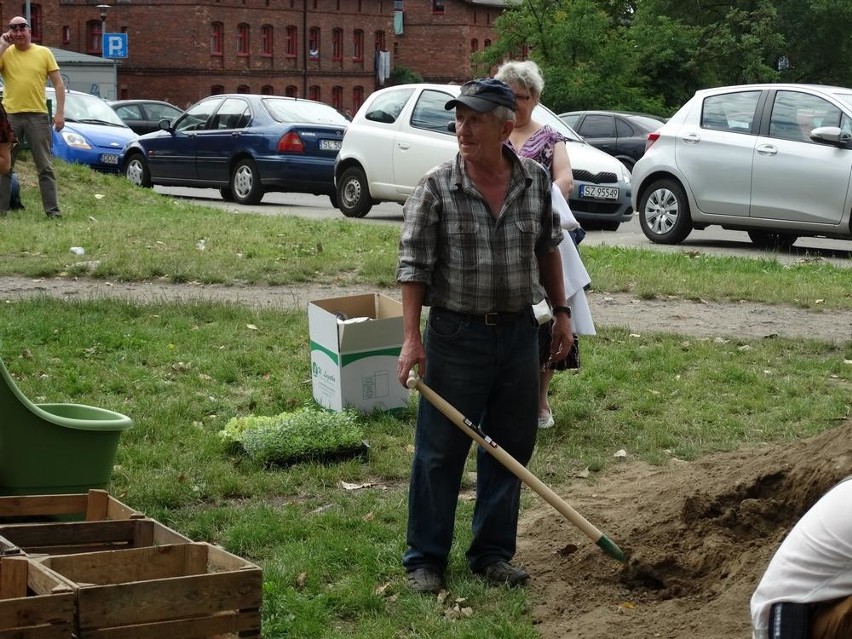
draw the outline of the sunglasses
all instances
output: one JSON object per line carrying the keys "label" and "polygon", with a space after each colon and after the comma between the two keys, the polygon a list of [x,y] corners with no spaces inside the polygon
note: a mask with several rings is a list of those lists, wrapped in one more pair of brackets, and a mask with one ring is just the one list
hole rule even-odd
{"label": "sunglasses", "polygon": [[9,30],[12,31],[16,31],[20,30],[21,31],[26,30],[29,26],[28,24],[24,23],[18,23],[14,24],[10,24],[9,26]]}

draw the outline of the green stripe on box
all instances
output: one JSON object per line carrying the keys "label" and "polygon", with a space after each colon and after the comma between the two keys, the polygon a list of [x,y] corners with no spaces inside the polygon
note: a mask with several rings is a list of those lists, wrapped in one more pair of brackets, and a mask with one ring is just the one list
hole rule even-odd
{"label": "green stripe on box", "polygon": [[366,351],[366,352],[345,354],[341,358],[341,365],[345,366],[361,359],[378,356],[394,356],[398,357],[401,351],[401,347],[392,347],[386,349]]}
{"label": "green stripe on box", "polygon": [[330,350],[311,340],[310,343],[310,347],[311,351],[319,351],[329,356],[335,364],[340,364],[338,354],[334,351]]}

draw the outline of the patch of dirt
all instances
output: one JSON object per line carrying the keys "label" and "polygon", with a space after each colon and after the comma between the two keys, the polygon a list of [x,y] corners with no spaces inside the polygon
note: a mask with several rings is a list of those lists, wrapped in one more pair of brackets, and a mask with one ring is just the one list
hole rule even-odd
{"label": "patch of dirt", "polygon": [[[769,306],[747,302],[725,303],[686,300],[679,298],[639,299],[629,294],[593,292],[589,293],[589,302],[596,325],[622,327],[634,332],[671,332],[704,337],[729,337],[756,338],[776,336],[817,339],[829,342],[841,342],[852,339],[852,311],[812,311],[790,306]],[[15,277],[0,277],[0,299],[9,300],[39,294],[68,299],[84,299],[107,296],[145,303],[208,300],[286,309],[305,309],[308,301],[338,296],[374,292],[376,287],[332,284],[323,285],[239,286],[188,284],[172,284],[164,282],[112,282],[95,279],[34,279]],[[396,288],[382,290],[385,294],[400,299]]]}
{"label": "patch of dirt", "polygon": [[[782,445],[715,455],[693,462],[673,461],[661,468],[631,461],[604,474],[593,482],[578,480],[560,493],[574,508],[632,557],[626,567],[608,556],[553,509],[545,504],[523,512],[517,557],[533,575],[531,586],[536,603],[532,614],[543,639],[671,639],[689,637],[704,639],[750,639],[749,599],[773,553],[794,523],[830,486],[852,473],[852,419],[844,424],[813,438]],[[647,579],[631,568],[635,562],[649,568],[655,579]]]}
{"label": "patch of dirt", "polygon": [[[709,456],[693,463],[673,460],[663,468],[631,461],[556,490],[568,503],[632,557],[626,566],[609,557],[553,508],[541,501],[522,513],[517,560],[531,572],[532,615],[542,639],[683,639],[750,639],[749,598],[776,548],[793,523],[832,485],[852,472],[852,419],[817,437],[788,444]],[[725,304],[674,299],[640,300],[627,294],[590,293],[590,304],[597,325],[623,327],[633,332],[671,332],[697,336],[753,339],[774,336],[810,338],[839,343],[852,339],[852,312],[829,311],[815,312],[784,306],[765,306],[749,303]],[[331,285],[323,286],[239,287],[153,283],[112,283],[99,280],[32,280],[24,278],[0,278],[0,299],[13,300],[32,295],[47,295],[70,300],[109,296],[142,303],[210,300],[284,309],[304,309],[309,300],[371,292],[374,288]],[[383,292],[398,299],[396,289]]]}

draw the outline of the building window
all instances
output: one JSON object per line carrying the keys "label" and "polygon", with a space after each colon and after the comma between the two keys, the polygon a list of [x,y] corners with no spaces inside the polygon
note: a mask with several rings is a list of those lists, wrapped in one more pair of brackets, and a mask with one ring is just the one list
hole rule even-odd
{"label": "building window", "polygon": [[357,111],[363,103],[364,99],[364,90],[362,86],[356,86],[353,88],[352,99],[352,105],[353,111]]}
{"label": "building window", "polygon": [[248,56],[250,51],[250,28],[248,24],[244,23],[240,23],[237,27],[237,55],[242,56]]}
{"label": "building window", "polygon": [[260,93],[263,95],[274,95],[274,90],[273,86],[269,85],[262,85]]}
{"label": "building window", "polygon": [[261,26],[261,55],[271,57],[273,54],[273,26],[269,24],[266,24]]}
{"label": "building window", "polygon": [[212,56],[222,56],[224,47],[224,25],[220,22],[213,22],[211,25],[211,34],[210,43]]}
{"label": "building window", "polygon": [[432,0],[431,5],[432,3],[432,14],[443,15],[444,13],[444,0]]}
{"label": "building window", "polygon": [[343,86],[333,86],[332,89],[332,101],[331,103],[332,107],[341,112],[343,111]]}
{"label": "building window", "polygon": [[353,36],[353,60],[358,61],[363,61],[364,55],[364,32],[359,29],[355,29]]}
{"label": "building window", "polygon": [[308,90],[308,99],[316,101],[320,101],[321,93],[319,85],[311,85]]}
{"label": "building window", "polygon": [[237,88],[237,93],[243,94],[247,94],[251,93],[250,87],[247,85],[239,85]]}
{"label": "building window", "polygon": [[91,20],[86,22],[86,52],[91,55],[95,55],[100,56],[102,52],[102,22],[99,20]]}
{"label": "building window", "polygon": [[285,56],[294,58],[297,57],[298,45],[298,31],[296,26],[290,25],[286,27],[285,36]]}
{"label": "building window", "polygon": [[294,85],[288,85],[285,90],[285,96],[290,97],[298,97],[298,88]]}
{"label": "building window", "polygon": [[380,51],[386,51],[385,32],[383,31],[376,31],[374,40],[375,44],[375,50]]}
{"label": "building window", "polygon": [[484,48],[486,49],[491,46],[491,40],[489,39],[485,39],[484,42]]}
{"label": "building window", "polygon": [[332,61],[341,61],[343,56],[343,30],[339,28],[335,28],[333,31],[333,44]]}
{"label": "building window", "polygon": [[478,40],[476,39],[472,39],[471,42],[471,52],[475,54],[478,50],[479,46]]}
{"label": "building window", "polygon": [[310,59],[316,60],[319,59],[320,53],[320,29],[317,27],[311,27],[309,31],[308,44],[309,55]]}
{"label": "building window", "polygon": [[62,26],[62,45],[66,45],[70,44],[71,38],[71,31],[70,26]]}
{"label": "building window", "polygon": [[[42,23],[43,23],[42,16],[42,7],[38,4],[30,4],[30,11],[31,39],[35,42],[41,42],[43,34]],[[22,15],[26,14],[22,11]]]}
{"label": "building window", "polygon": [[210,94],[213,95],[219,95],[224,94],[224,86],[222,85],[215,85],[211,86]]}

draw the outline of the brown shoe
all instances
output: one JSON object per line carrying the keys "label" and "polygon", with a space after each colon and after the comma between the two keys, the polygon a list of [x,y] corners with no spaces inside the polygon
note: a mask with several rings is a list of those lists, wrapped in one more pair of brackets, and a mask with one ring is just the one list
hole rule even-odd
{"label": "brown shoe", "polygon": [[443,587],[443,581],[441,573],[436,569],[429,567],[422,567],[411,570],[407,572],[407,585],[410,590],[417,593],[430,594],[438,594]]}
{"label": "brown shoe", "polygon": [[505,584],[511,586],[524,585],[530,576],[524,569],[517,567],[506,561],[500,560],[488,565],[480,571],[475,571],[475,574],[479,574],[487,581],[494,584]]}

